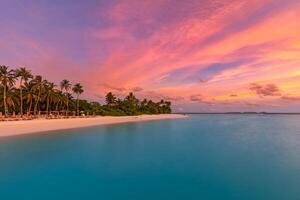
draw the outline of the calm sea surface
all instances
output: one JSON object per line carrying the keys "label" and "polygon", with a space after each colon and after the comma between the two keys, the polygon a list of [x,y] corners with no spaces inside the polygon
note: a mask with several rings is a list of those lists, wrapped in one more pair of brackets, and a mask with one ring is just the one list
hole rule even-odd
{"label": "calm sea surface", "polygon": [[48,134],[39,134],[6,138],[0,139],[0,200],[42,200],[67,199],[78,200],[88,199],[121,200],[173,200],[177,199],[188,200],[192,199],[215,200],[300,200],[300,116],[274,115],[195,115],[187,119],[167,120],[96,127],[65,131]]}

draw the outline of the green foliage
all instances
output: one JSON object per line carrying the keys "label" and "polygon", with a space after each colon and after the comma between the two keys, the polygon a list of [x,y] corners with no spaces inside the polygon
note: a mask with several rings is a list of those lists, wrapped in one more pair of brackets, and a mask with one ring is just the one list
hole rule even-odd
{"label": "green foliage", "polygon": [[[16,70],[12,70],[5,66],[0,66],[0,112],[4,113],[6,116],[14,112],[23,114],[27,113],[36,114],[40,112],[49,114],[52,111],[63,113],[67,111],[76,111],[77,115],[82,114],[89,114],[117,116],[121,116],[147,114],[158,114],[171,113],[171,102],[162,100],[159,102],[155,102],[145,99],[141,101],[135,97],[133,93],[129,93],[124,99],[119,99],[111,92],[107,93],[105,99],[107,104],[103,105],[97,102],[89,102],[78,97],[84,92],[83,87],[79,82],[73,85],[67,80],[60,81],[59,90],[55,84],[46,80],[41,75],[33,76],[30,71],[25,68],[19,68]],[[75,99],[70,92],[71,90],[75,96]]]}
{"label": "green foliage", "polygon": [[[102,110],[102,115],[111,115],[116,116],[131,115],[152,114],[164,114],[171,113],[171,102],[162,100],[160,102],[156,102],[156,103],[151,100],[143,99],[145,100],[141,101],[134,96],[131,92],[128,96],[123,99],[119,99],[114,102],[113,106],[110,104],[103,105],[102,107],[99,107],[99,110]],[[111,92],[106,96],[114,96]]]}
{"label": "green foliage", "polygon": [[107,105],[112,106],[114,106],[116,102],[116,96],[111,93],[113,92],[108,92],[110,93],[107,93],[106,97],[105,97]]}

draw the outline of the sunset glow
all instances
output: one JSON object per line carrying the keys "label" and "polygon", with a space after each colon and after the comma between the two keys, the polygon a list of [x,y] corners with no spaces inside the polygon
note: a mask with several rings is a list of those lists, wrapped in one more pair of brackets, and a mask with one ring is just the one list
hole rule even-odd
{"label": "sunset glow", "polygon": [[55,1],[51,0],[35,1],[0,0],[1,11],[0,16],[0,60],[2,64],[14,67],[25,66],[53,81],[59,81],[66,78],[74,82],[80,81],[85,87],[85,98],[102,102],[105,94],[110,91],[119,96],[123,96],[132,90],[140,98],[168,99],[172,101],[174,111],[205,112],[244,111],[300,112],[300,0],[294,0],[133,0],[93,0],[81,1],[77,0]]}

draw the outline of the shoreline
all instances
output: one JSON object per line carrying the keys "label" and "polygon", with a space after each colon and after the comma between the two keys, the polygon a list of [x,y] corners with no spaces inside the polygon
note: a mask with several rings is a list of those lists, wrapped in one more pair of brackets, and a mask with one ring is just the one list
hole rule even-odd
{"label": "shoreline", "polygon": [[124,123],[133,122],[139,122],[156,120],[185,118],[188,116],[181,114],[162,114],[158,115],[150,115],[128,116],[102,116],[90,118],[82,118],[60,119],[41,119],[18,121],[14,121],[0,122],[0,137],[6,137],[20,135],[30,134],[37,133],[41,133],[50,131],[54,131],[72,129],[104,125]]}

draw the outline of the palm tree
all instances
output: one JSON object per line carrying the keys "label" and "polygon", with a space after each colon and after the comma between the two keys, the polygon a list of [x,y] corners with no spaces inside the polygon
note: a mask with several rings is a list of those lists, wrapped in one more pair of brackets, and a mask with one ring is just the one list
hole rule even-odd
{"label": "palm tree", "polygon": [[129,100],[127,101],[134,103],[132,104],[136,105],[138,104],[138,100],[131,91],[128,96],[127,95],[126,100]]}
{"label": "palm tree", "polygon": [[62,93],[64,89],[66,93],[65,94],[67,98],[66,99],[67,111],[67,115],[68,117],[69,105],[69,99],[68,92],[71,88],[71,83],[67,80],[63,80],[60,82],[60,86]]}
{"label": "palm tree", "polygon": [[49,114],[49,107],[51,110],[50,106],[50,102],[51,103],[53,98],[55,98],[55,94],[56,92],[55,88],[56,86],[55,84],[50,82],[46,82],[45,86],[46,94],[45,93],[46,97],[46,111],[48,116]]}
{"label": "palm tree", "polygon": [[107,93],[106,97],[106,101],[107,105],[111,106],[115,104],[116,102],[116,96],[111,93],[113,92],[108,92],[110,93]]}
{"label": "palm tree", "polygon": [[42,77],[43,76],[37,75],[33,80],[34,86],[34,90],[38,93],[33,97],[35,97],[35,101],[34,112],[35,116],[37,114],[38,104],[39,104],[41,100],[41,96],[42,90],[43,90],[46,83],[45,79],[44,81]]}
{"label": "palm tree", "polygon": [[25,82],[24,84],[24,88],[23,92],[25,92],[25,97],[27,109],[27,113],[30,114],[32,106],[34,95],[34,84],[32,79],[30,82]]}
{"label": "palm tree", "polygon": [[171,105],[172,105],[170,101],[165,101],[167,111],[166,109],[166,113],[171,113],[172,112]]}
{"label": "palm tree", "polygon": [[52,100],[53,100],[53,103],[55,103],[55,111],[59,111],[59,105],[60,105],[62,104],[64,100],[64,96],[62,92],[58,90],[54,93]]}
{"label": "palm tree", "polygon": [[146,109],[148,101],[149,100],[145,99],[141,102],[140,107],[141,111],[144,112],[146,111]]}
{"label": "palm tree", "polygon": [[79,115],[79,95],[83,93],[84,92],[83,87],[80,83],[78,83],[74,85],[72,89],[73,91],[77,96],[77,102],[76,109],[77,107],[76,111],[77,109],[77,115]]}
{"label": "palm tree", "polygon": [[16,107],[18,103],[18,99],[17,95],[18,91],[17,89],[11,86],[7,88],[6,99],[7,107],[9,111],[9,108],[16,109]]}
{"label": "palm tree", "polygon": [[13,86],[15,82],[15,78],[14,71],[9,69],[7,66],[3,65],[1,66],[0,67],[0,83],[2,84],[3,90],[3,96],[4,112],[6,118],[8,114],[7,99],[7,91],[9,87]]}
{"label": "palm tree", "polygon": [[18,80],[20,80],[19,84],[20,90],[20,113],[22,117],[23,115],[23,80],[25,83],[31,78],[33,78],[33,76],[29,70],[28,70],[24,67],[20,67],[19,69],[15,70],[15,76],[21,78]]}

